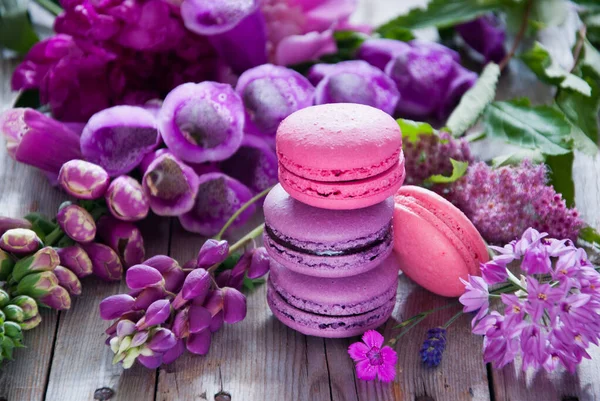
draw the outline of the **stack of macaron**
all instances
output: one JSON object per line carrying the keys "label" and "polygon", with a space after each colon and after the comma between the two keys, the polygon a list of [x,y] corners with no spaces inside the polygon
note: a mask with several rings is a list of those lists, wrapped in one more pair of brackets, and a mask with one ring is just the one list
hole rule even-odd
{"label": "stack of macaron", "polygon": [[328,104],[302,109],[289,116],[279,126],[276,139],[280,183],[267,196],[264,203],[265,225],[264,244],[271,258],[271,271],[268,283],[268,303],[275,316],[284,324],[305,334],[326,337],[351,337],[379,326],[388,319],[394,308],[398,283],[399,264],[392,253],[394,242],[392,218],[395,209],[393,197],[403,183],[405,174],[401,132],[395,120],[381,110],[358,104]]}

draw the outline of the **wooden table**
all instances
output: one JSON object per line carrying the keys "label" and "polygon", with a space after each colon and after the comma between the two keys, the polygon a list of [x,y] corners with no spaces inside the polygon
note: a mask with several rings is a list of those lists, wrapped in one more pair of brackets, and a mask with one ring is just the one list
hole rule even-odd
{"label": "wooden table", "polygon": [[[302,401],[365,401],[388,400],[434,401],[473,400],[521,401],[526,400],[555,401],[600,400],[600,353],[596,347],[590,353],[597,359],[583,362],[574,376],[568,373],[540,374],[523,373],[518,365],[510,365],[501,370],[493,370],[482,362],[481,338],[470,334],[468,318],[463,317],[449,331],[447,348],[441,366],[435,369],[425,368],[417,356],[427,328],[442,324],[455,310],[440,312],[401,340],[396,347],[399,358],[397,379],[392,384],[368,383],[356,379],[353,364],[346,352],[348,345],[358,339],[325,339],[305,336],[287,328],[274,319],[266,304],[266,287],[262,286],[248,297],[248,317],[241,323],[225,327],[214,336],[210,352],[206,357],[186,355],[171,365],[157,370],[149,370],[137,365],[126,371],[111,363],[112,353],[104,343],[107,324],[98,317],[98,304],[104,297],[124,291],[125,284],[109,284],[87,277],[83,282],[84,294],[74,299],[71,310],[64,312],[43,311],[43,324],[25,335],[27,348],[16,351],[16,361],[5,365],[0,372],[0,401],[46,400],[50,401],[107,399],[125,401],[167,400]],[[43,176],[32,168],[16,163],[1,148],[0,153],[0,215],[20,216],[34,210],[51,216],[67,195],[51,187]],[[195,256],[203,240],[183,231],[176,219],[155,218],[143,223],[148,255],[167,254],[183,262]],[[575,159],[577,205],[585,221],[600,229],[600,176],[600,160],[577,154]],[[387,335],[399,321],[420,311],[444,304],[447,300],[433,295],[402,277],[395,312],[384,328]],[[378,22],[408,5],[398,0],[392,11],[388,0],[362,2],[359,13],[364,21]],[[0,60],[0,110],[8,108],[14,98],[8,82],[17,61]],[[543,101],[548,89],[514,81],[516,74],[509,73],[503,79],[504,98],[510,96],[513,88],[526,86],[527,93]]]}

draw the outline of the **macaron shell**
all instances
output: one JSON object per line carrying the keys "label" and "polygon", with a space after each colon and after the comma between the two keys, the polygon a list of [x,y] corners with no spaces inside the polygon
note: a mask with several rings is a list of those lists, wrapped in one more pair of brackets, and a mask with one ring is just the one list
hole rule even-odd
{"label": "macaron shell", "polygon": [[399,162],[392,168],[378,175],[359,180],[340,182],[313,181],[294,174],[280,164],[279,171],[279,180],[284,189],[294,198],[309,205],[319,208],[337,210],[348,210],[362,208],[374,205],[395,194],[405,180],[404,157],[401,151]]}
{"label": "macaron shell", "polygon": [[275,317],[285,325],[303,334],[307,335],[330,338],[344,338],[359,335],[370,329],[374,329],[384,324],[391,315],[395,305],[395,295],[387,303],[380,307],[364,314],[347,316],[328,316],[309,313],[296,308],[285,302],[273,288],[269,283],[267,294],[267,302]]}
{"label": "macaron shell", "polygon": [[335,103],[310,107],[300,110],[287,117],[278,127],[276,139],[276,146],[279,159],[284,168],[297,176],[316,181],[347,181],[365,178],[386,172],[396,164],[397,156],[402,144],[401,130],[395,120],[385,112],[369,106],[346,103]]}

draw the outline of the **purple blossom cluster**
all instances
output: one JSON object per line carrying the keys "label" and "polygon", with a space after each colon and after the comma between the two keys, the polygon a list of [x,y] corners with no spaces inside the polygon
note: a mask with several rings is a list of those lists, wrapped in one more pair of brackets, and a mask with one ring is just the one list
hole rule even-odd
{"label": "purple blossom cluster", "polygon": [[242,321],[246,315],[246,297],[240,292],[245,278],[252,279],[258,278],[268,273],[269,261],[263,248],[253,249],[243,255],[232,269],[224,270],[214,278],[214,270],[230,255],[227,241],[208,240],[202,247],[196,260],[189,262],[183,269],[174,259],[163,255],[155,256],[138,265],[133,266],[127,271],[126,278],[129,293],[110,296],[100,303],[100,314],[103,320],[116,320],[106,331],[108,336],[107,343],[115,355],[112,362],[122,364],[125,369],[131,367],[136,360],[147,368],[156,368],[162,364],[170,364],[186,351],[203,356],[209,352],[212,337],[225,323],[232,324]]}
{"label": "purple blossom cluster", "polygon": [[[481,265],[482,277],[469,276],[468,281],[464,281],[466,290],[459,300],[464,306],[464,312],[477,312],[472,324],[472,333],[484,336],[484,361],[500,368],[513,361],[518,354],[522,356],[523,368],[544,369],[551,372],[561,365],[572,373],[583,358],[590,359],[587,350],[591,344],[598,345],[600,329],[600,275],[589,261],[583,249],[575,247],[569,239],[558,240],[529,227],[520,238],[502,247],[491,247],[497,253],[492,260]],[[500,289],[503,312],[490,309],[490,285]],[[519,263],[523,275],[518,279],[507,267],[511,263]]]}
{"label": "purple blossom cluster", "polygon": [[583,226],[583,222],[575,208],[568,208],[562,196],[547,184],[547,167],[543,164],[535,165],[526,160],[517,166],[507,166],[495,169],[481,162],[470,166],[465,176],[452,185],[448,198],[463,211],[474,224],[485,239],[492,243],[506,243],[518,237],[529,227],[546,232],[552,237],[575,240],[579,231]]}

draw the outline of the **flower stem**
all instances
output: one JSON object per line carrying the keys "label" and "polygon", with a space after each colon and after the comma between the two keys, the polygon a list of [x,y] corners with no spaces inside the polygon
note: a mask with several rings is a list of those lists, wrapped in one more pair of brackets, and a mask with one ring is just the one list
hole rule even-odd
{"label": "flower stem", "polygon": [[533,0],[528,0],[526,4],[521,24],[510,51],[501,61],[499,64],[499,67],[501,71],[506,67],[515,54],[517,50],[519,45],[525,34],[529,17],[533,2]]}
{"label": "flower stem", "polygon": [[527,289],[522,286],[520,281],[511,271],[507,269],[508,277],[510,282],[511,282],[520,289],[526,292],[527,292]]}
{"label": "flower stem", "polygon": [[249,207],[254,203],[263,197],[268,194],[268,193],[273,187],[273,185],[258,194],[242,205],[230,218],[225,224],[215,237],[216,240],[221,240],[221,239],[225,232],[241,214]]}
{"label": "flower stem", "polygon": [[404,320],[403,322],[395,326],[394,329],[397,329],[402,328],[406,326],[414,320],[417,319],[421,319],[421,320],[431,314],[451,307],[459,305],[459,301],[457,301],[445,305],[440,307],[434,308],[431,309],[420,313],[409,318]]}
{"label": "flower stem", "polygon": [[[255,228],[235,243],[229,248],[228,257],[232,255],[235,252],[242,247],[248,242],[254,239],[263,233],[264,229],[264,224],[261,224]],[[210,273],[214,272],[218,268],[221,263],[217,263],[208,268],[207,271]]]}
{"label": "flower stem", "polygon": [[584,23],[579,30],[578,32],[578,36],[576,44],[574,48],[573,55],[574,60],[573,65],[570,70],[571,73],[576,67],[579,61],[584,42],[586,38],[587,31],[587,27]]}
{"label": "flower stem", "polygon": [[36,0],[34,1],[47,11],[56,16],[60,15],[63,11],[63,9],[58,5],[50,0]]}
{"label": "flower stem", "polygon": [[461,310],[447,321],[442,327],[442,328],[447,329],[460,317],[465,313]]}
{"label": "flower stem", "polygon": [[51,246],[55,244],[59,239],[61,239],[64,234],[61,228],[57,227],[45,237],[44,245],[47,246]]}

